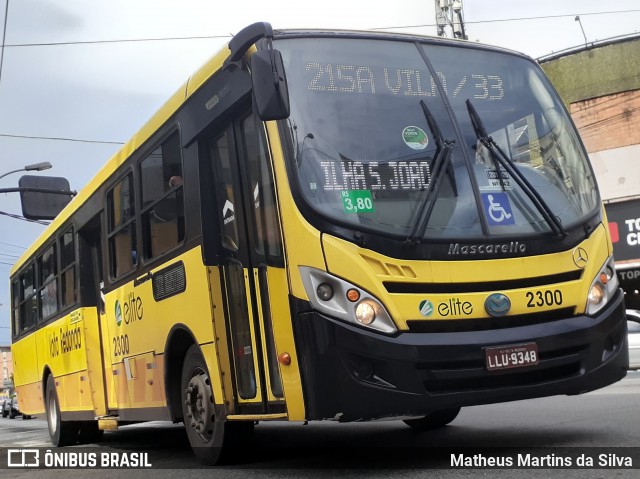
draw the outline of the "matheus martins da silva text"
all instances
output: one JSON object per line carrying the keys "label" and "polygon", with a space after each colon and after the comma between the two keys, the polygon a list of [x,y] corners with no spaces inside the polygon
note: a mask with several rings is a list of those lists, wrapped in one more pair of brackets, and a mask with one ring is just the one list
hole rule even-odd
{"label": "matheus martins da silva text", "polygon": [[497,468],[522,467],[526,468],[581,467],[628,468],[633,467],[633,462],[632,457],[619,455],[612,453],[603,453],[594,455],[582,454],[572,457],[553,454],[538,455],[532,454],[517,454],[517,456],[486,456],[482,454],[467,455],[463,454],[451,454],[450,459],[450,463],[451,467],[495,467]]}

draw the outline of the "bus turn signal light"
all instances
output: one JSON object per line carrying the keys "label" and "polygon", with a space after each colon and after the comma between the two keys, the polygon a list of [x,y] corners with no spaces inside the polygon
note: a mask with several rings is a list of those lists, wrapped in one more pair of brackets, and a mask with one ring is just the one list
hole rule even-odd
{"label": "bus turn signal light", "polygon": [[358,290],[354,289],[349,289],[346,294],[347,299],[352,302],[357,302],[360,298],[360,294]]}

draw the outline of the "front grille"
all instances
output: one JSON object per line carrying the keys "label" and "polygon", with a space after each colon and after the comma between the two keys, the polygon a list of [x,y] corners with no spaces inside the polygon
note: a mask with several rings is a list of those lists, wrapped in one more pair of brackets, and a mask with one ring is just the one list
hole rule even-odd
{"label": "front grille", "polygon": [[419,333],[435,333],[468,332],[510,328],[533,325],[548,322],[571,318],[575,315],[573,306],[549,311],[501,317],[491,317],[472,319],[448,320],[407,320],[407,324],[409,331]]}
{"label": "front grille", "polygon": [[391,282],[387,281],[383,283],[386,289],[389,293],[402,294],[433,294],[485,292],[529,288],[566,282],[580,280],[582,276],[583,270],[572,271],[549,275],[529,278],[486,282],[440,283]]}

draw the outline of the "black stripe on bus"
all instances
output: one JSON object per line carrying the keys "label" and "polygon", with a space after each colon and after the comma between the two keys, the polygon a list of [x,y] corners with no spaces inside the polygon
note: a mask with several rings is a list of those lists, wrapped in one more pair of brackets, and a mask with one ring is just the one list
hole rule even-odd
{"label": "black stripe on bus", "polygon": [[442,283],[384,282],[383,284],[389,293],[402,294],[425,294],[448,293],[467,293],[497,291],[545,286],[566,282],[578,280],[582,278],[582,270],[575,270],[573,271],[535,277],[518,279],[484,282]]}

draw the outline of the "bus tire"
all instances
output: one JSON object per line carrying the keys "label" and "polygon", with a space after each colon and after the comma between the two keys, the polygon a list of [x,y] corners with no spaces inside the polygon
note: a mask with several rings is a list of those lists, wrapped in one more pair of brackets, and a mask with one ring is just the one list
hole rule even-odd
{"label": "bus tire", "polygon": [[223,419],[216,417],[215,412],[215,406],[209,373],[206,364],[199,347],[194,344],[187,351],[183,364],[181,378],[181,398],[184,424],[190,444],[195,455],[201,462],[207,465],[216,465],[220,460],[224,441],[225,423]]}
{"label": "bus tire", "polygon": [[454,408],[435,411],[421,418],[415,419],[404,420],[405,424],[406,424],[416,431],[426,431],[441,428],[453,421],[458,415],[461,409],[459,406],[458,408]]}
{"label": "bus tire", "polygon": [[82,421],[79,426],[79,430],[78,439],[79,444],[90,444],[99,443],[102,439],[104,434],[103,430],[99,429],[97,421]]}
{"label": "bus tire", "polygon": [[57,447],[61,447],[76,444],[78,440],[79,423],[71,421],[62,421],[61,416],[58,398],[55,385],[55,381],[53,375],[49,375],[46,382],[45,403],[45,409],[50,437],[52,444]]}

